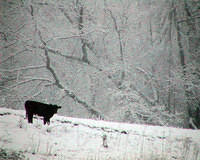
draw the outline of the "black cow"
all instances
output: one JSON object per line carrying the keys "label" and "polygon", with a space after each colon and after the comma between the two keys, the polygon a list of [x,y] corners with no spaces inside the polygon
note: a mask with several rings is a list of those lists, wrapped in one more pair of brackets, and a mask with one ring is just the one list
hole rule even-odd
{"label": "black cow", "polygon": [[56,111],[62,107],[60,106],[50,104],[46,104],[39,102],[27,100],[25,103],[26,117],[27,119],[28,117],[28,123],[33,123],[33,115],[43,116],[44,126],[47,122],[48,126],[50,123],[50,118],[56,113],[58,112]]}

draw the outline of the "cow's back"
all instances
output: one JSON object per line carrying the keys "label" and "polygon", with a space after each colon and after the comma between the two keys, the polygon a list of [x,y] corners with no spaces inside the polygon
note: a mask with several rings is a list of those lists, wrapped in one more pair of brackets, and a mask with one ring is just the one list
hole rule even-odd
{"label": "cow's back", "polygon": [[31,111],[32,114],[36,114],[40,116],[43,116],[45,111],[47,107],[45,103],[44,105],[43,103],[29,100],[25,102],[25,107],[26,111],[30,113]]}

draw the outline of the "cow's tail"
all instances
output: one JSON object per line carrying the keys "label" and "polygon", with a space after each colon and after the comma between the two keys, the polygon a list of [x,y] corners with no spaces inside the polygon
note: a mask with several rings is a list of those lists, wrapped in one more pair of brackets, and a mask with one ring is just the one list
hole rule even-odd
{"label": "cow's tail", "polygon": [[27,102],[25,102],[24,107],[25,107],[26,117],[24,118],[28,119],[28,115],[27,106]]}
{"label": "cow's tail", "polygon": [[28,119],[28,113],[26,111],[26,117],[24,118]]}

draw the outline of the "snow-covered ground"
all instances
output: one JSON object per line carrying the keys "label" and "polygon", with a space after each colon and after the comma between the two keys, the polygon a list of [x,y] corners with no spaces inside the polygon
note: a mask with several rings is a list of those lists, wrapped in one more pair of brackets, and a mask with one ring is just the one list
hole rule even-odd
{"label": "snow-covered ground", "polygon": [[0,108],[0,148],[19,151],[23,151],[25,157],[31,160],[85,160],[162,160],[200,160],[200,131],[198,130],[181,129],[166,127],[118,123],[85,119],[80,119],[54,115],[49,126],[43,126],[43,120],[34,118],[33,124],[28,124],[25,118],[25,111],[13,110],[5,108]]}

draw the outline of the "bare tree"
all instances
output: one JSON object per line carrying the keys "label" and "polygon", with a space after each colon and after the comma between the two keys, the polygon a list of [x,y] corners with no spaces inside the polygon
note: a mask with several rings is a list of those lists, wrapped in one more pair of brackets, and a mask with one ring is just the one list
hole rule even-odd
{"label": "bare tree", "polygon": [[[183,1],[181,7],[176,10],[176,19],[175,19],[177,31],[177,39],[179,48],[180,62],[180,63],[182,67],[184,83],[184,87],[186,100],[188,114],[187,119],[188,119],[187,124],[187,125],[191,125],[191,117],[196,122],[200,121],[199,120],[199,116],[194,116],[197,114],[199,106],[199,86],[200,84],[198,78],[199,80],[199,73],[200,75],[199,68],[199,53],[200,47],[199,49],[200,42],[199,44],[200,39],[199,38],[200,34],[198,31],[200,28],[200,21],[198,20],[198,16],[196,16],[197,11],[198,13],[199,7],[198,9],[199,2]],[[184,39],[183,34],[185,35],[187,40],[188,40],[188,44],[187,48],[184,48]],[[186,17],[184,20],[178,18],[180,13],[185,13]],[[190,55],[186,54],[190,52]],[[199,123],[197,123],[197,126],[199,126]]]}
{"label": "bare tree", "polygon": [[126,122],[178,126],[184,126],[183,119],[188,122],[188,108],[193,108],[194,112],[198,105],[199,93],[199,12],[199,2],[185,1],[134,1],[130,0],[118,1],[108,1],[104,0],[88,1],[84,0],[54,1],[43,2],[39,0],[25,1],[16,0],[16,2],[1,1],[0,6],[2,11],[0,25],[0,53],[1,57],[0,68],[1,77],[0,86],[0,101],[6,106],[18,108],[23,108],[23,103],[27,98],[67,106],[62,108],[64,114],[71,116],[100,118]]}

